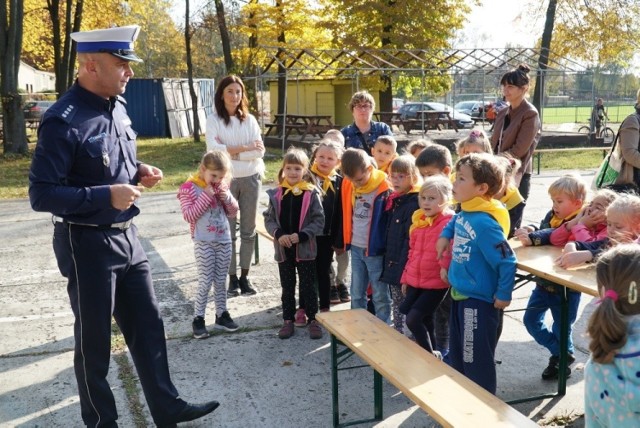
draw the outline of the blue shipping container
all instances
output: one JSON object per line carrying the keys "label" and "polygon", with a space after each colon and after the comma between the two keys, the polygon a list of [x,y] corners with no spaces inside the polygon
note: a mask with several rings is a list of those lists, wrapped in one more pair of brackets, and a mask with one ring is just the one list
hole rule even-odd
{"label": "blue shipping container", "polygon": [[165,100],[162,85],[162,79],[132,79],[127,84],[126,91],[123,95],[127,102],[127,110],[132,122],[132,126],[139,136],[164,138],[170,136],[167,120],[167,116]]}
{"label": "blue shipping container", "polygon": [[[141,79],[131,79],[128,84],[124,96],[127,102],[127,110],[133,125],[133,129],[137,131],[139,136],[165,138],[171,137],[165,97],[163,90],[163,81],[170,79]],[[193,79],[199,84],[198,105],[200,111],[204,110],[207,117],[213,109],[215,88],[213,79]],[[171,79],[172,81],[181,80],[187,85],[187,79]],[[201,123],[201,134],[204,130],[205,123]],[[193,126],[189,125],[189,130]]]}

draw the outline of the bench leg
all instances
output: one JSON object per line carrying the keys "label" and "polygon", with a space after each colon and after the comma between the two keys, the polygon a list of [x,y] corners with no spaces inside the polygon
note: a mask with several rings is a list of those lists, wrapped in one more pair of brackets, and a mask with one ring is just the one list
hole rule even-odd
{"label": "bench leg", "polygon": [[381,374],[374,370],[374,419],[378,421],[382,420],[383,416],[383,399],[382,382],[382,378]]}
{"label": "bench leg", "polygon": [[562,287],[561,296],[561,306],[560,339],[560,355],[559,362],[558,385],[558,395],[564,396],[566,393],[567,376],[566,371],[568,364],[567,358],[568,348],[569,331],[568,312],[567,290],[566,287]]}
{"label": "bench leg", "polygon": [[333,426],[336,427],[340,426],[339,417],[339,406],[338,373],[338,362],[337,341],[336,337],[332,333],[331,338],[331,368],[332,390],[332,402],[333,422]]}

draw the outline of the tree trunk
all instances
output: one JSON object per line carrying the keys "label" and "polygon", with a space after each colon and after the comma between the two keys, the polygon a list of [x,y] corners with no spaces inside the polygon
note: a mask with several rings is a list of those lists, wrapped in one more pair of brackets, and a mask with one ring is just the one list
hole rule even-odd
{"label": "tree trunk", "polygon": [[[277,56],[280,60],[278,64],[278,91],[277,114],[286,114],[286,94],[287,78],[286,73],[287,71],[283,63],[284,59],[283,54],[286,41],[284,30],[281,30],[277,39],[279,47],[278,49]],[[276,7],[281,9],[280,19],[282,24],[284,17],[282,11],[282,0],[276,0]],[[279,123],[278,135],[284,135],[285,131],[284,120]],[[281,29],[284,26],[280,25]]]}
{"label": "tree trunk", "polygon": [[61,22],[59,14],[60,10],[60,0],[47,0],[47,6],[52,24],[52,30],[53,46],[58,48],[54,49],[54,70],[56,78],[55,87],[58,98],[70,87],[74,79],[74,73],[76,54],[76,48],[72,46],[71,33],[80,30],[84,0],[76,0],[75,9],[73,0],[66,0],[66,6],[65,23]]}
{"label": "tree trunk", "polygon": [[190,15],[190,0],[185,1],[186,6],[185,21],[185,38],[186,56],[188,80],[189,90],[192,102],[193,118],[193,136],[195,142],[200,142],[200,126],[198,112],[198,100],[194,85],[193,76],[193,68],[191,50],[191,42],[192,34],[189,15]]}
{"label": "tree trunk", "polygon": [[[389,74],[383,73],[380,78],[385,88],[379,93],[379,103],[378,110],[392,112],[392,105],[393,93],[391,76]],[[386,34],[381,38],[382,49],[391,48],[392,42],[389,36],[393,30],[393,24],[389,23],[383,27],[383,34]],[[388,7],[396,7],[396,0],[388,0]]]}
{"label": "tree trunk", "polygon": [[234,72],[235,68],[234,62],[231,53],[231,47],[230,38],[226,23],[226,18],[224,9],[224,5],[222,0],[215,0],[216,13],[223,51],[224,58],[225,62],[226,73],[230,74]]}
{"label": "tree trunk", "polygon": [[542,109],[545,84],[546,70],[548,68],[549,54],[553,31],[557,4],[557,0],[550,0],[547,10],[545,24],[541,44],[541,49],[538,64],[537,76],[534,90],[533,105],[539,110],[541,122],[542,120],[543,111]]}
{"label": "tree trunk", "polygon": [[[2,99],[3,143],[4,153],[16,153],[27,154],[28,148],[24,116],[22,109],[22,101],[18,89],[18,73],[22,47],[24,5],[23,0],[0,1],[0,95]],[[9,4],[9,10],[6,9]]]}
{"label": "tree trunk", "polygon": [[[243,74],[249,77],[254,77],[254,86],[246,85],[247,89],[247,94],[252,110],[258,113],[258,120],[261,121],[263,111],[260,111],[258,100],[258,87],[257,72],[254,57],[254,53],[258,45],[257,28],[254,23],[254,13],[250,12],[249,18],[251,33],[248,40],[248,44],[250,55],[247,64],[247,68]],[[258,0],[252,0],[252,2],[256,2]]]}

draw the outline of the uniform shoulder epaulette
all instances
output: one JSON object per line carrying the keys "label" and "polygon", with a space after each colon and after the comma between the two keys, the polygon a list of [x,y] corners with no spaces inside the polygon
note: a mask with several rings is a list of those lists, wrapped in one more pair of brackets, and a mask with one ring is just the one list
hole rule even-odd
{"label": "uniform shoulder epaulette", "polygon": [[78,106],[70,103],[68,104],[62,104],[54,108],[56,109],[50,109],[55,116],[59,117],[67,123],[71,123],[75,115],[78,111]]}
{"label": "uniform shoulder epaulette", "polygon": [[126,106],[127,104],[127,102],[125,98],[119,95],[117,95],[116,98],[116,100]]}

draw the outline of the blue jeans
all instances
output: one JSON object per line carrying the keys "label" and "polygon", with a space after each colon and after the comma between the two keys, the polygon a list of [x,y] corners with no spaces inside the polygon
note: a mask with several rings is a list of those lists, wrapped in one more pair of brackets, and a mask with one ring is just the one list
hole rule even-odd
{"label": "blue jeans", "polygon": [[[555,293],[547,291],[544,287],[537,285],[534,289],[530,297],[524,316],[524,323],[527,330],[537,343],[548,349],[552,356],[560,356],[560,351],[561,295],[558,293],[563,291],[561,286],[556,287],[559,292]],[[572,330],[577,316],[581,293],[567,290],[568,316],[569,323],[568,340],[568,353],[574,354],[574,344],[572,338]],[[544,323],[545,315],[547,310],[551,311],[553,322],[550,327]]]}
{"label": "blue jeans", "polygon": [[380,279],[383,268],[383,256],[365,256],[366,249],[361,247],[351,246],[351,267],[352,271],[351,286],[351,309],[366,309],[367,305],[367,300],[366,293],[368,284],[370,283],[373,291],[372,297],[377,317],[386,323],[390,325],[391,317],[391,298],[388,284],[381,282]]}

